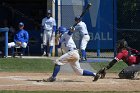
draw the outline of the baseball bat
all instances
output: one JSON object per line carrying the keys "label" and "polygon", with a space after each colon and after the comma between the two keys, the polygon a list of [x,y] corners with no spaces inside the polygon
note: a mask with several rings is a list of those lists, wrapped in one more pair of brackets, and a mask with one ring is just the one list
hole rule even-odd
{"label": "baseball bat", "polygon": [[[88,11],[92,4],[90,3],[88,3],[88,4],[84,10],[82,12],[80,16],[80,18],[84,16],[87,11]],[[77,24],[76,23],[72,26],[75,27]]]}
{"label": "baseball bat", "polygon": [[83,10],[80,16],[80,18],[84,16],[84,14],[88,11],[92,4],[90,3],[88,3],[87,7]]}

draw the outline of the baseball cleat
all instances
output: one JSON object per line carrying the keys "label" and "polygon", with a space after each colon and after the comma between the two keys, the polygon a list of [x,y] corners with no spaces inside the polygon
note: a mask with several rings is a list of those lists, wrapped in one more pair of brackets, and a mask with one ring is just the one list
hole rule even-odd
{"label": "baseball cleat", "polygon": [[139,72],[134,72],[133,77],[132,75],[131,79],[137,79],[137,78],[139,74]]}
{"label": "baseball cleat", "polygon": [[42,56],[46,56],[46,52],[44,52]]}
{"label": "baseball cleat", "polygon": [[87,59],[83,57],[81,60],[83,61],[87,61]]}
{"label": "baseball cleat", "polygon": [[48,57],[51,57],[51,54],[49,52]]}
{"label": "baseball cleat", "polygon": [[52,82],[56,81],[56,78],[50,77],[47,79],[43,79],[43,82]]}

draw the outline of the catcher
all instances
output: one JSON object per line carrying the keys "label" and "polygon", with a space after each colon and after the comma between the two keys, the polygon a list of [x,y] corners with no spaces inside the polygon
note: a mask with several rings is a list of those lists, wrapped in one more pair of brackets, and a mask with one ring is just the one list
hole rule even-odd
{"label": "catcher", "polygon": [[59,30],[61,34],[59,45],[59,49],[60,47],[64,50],[65,50],[66,53],[61,56],[57,59],[56,60],[54,63],[55,63],[54,70],[52,76],[47,79],[42,80],[45,82],[52,82],[56,80],[56,77],[57,75],[60,70],[60,66],[64,65],[68,63],[72,66],[73,70],[79,75],[88,76],[94,76],[97,74],[90,71],[86,70],[85,70],[80,67],[80,62],[79,64],[80,57],[78,51],[74,42],[72,38],[73,30],[74,32],[73,28],[70,28],[69,32],[65,27],[61,26],[60,28],[59,26]]}
{"label": "catcher", "polygon": [[115,58],[105,67],[99,70],[94,78],[93,82],[94,81],[96,81],[100,78],[105,78],[106,72],[106,70],[110,69],[112,66],[121,60],[123,60],[123,62],[124,62],[129,66],[125,68],[118,74],[118,75],[120,79],[136,79],[138,75],[138,71],[140,71],[140,52],[138,50],[134,49],[133,49],[129,47],[128,46],[127,42],[123,39],[119,41],[118,40],[117,49],[117,54]]}
{"label": "catcher", "polygon": [[25,29],[24,31],[24,23],[22,22],[19,23],[19,28],[18,32],[14,35],[14,42],[12,42],[8,43],[8,48],[11,48],[12,50],[12,54],[13,58],[15,55],[14,51],[14,47],[18,47],[16,46],[22,47],[22,51],[21,55],[24,55],[25,53],[26,48],[28,43],[29,37],[28,33]]}

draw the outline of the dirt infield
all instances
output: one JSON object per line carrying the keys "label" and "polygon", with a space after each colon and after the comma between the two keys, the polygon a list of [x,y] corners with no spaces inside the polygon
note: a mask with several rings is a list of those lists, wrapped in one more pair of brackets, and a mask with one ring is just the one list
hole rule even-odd
{"label": "dirt infield", "polygon": [[50,73],[11,73],[5,72],[7,73],[2,72],[1,74],[0,72],[0,90],[18,90],[33,91],[40,90],[38,91],[44,90],[69,91],[140,91],[140,80],[134,80],[118,79],[118,78],[117,74],[107,74],[107,76],[105,79],[101,79],[96,82],[92,82],[93,78],[94,77],[88,77],[78,76],[74,74],[64,74],[60,73],[57,78],[57,81],[55,82],[37,82],[37,80],[41,80],[50,76]]}

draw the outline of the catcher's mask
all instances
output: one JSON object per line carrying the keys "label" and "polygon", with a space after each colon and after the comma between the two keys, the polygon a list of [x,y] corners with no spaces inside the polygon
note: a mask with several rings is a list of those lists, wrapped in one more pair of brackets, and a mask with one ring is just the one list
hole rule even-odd
{"label": "catcher's mask", "polygon": [[117,49],[118,53],[119,52],[123,49],[126,49],[128,47],[127,40],[126,42],[123,38],[121,41],[120,39],[117,43],[117,47],[116,45]]}

